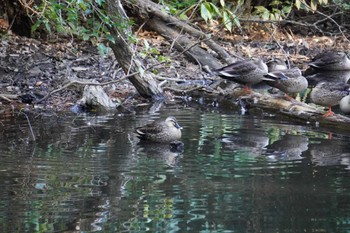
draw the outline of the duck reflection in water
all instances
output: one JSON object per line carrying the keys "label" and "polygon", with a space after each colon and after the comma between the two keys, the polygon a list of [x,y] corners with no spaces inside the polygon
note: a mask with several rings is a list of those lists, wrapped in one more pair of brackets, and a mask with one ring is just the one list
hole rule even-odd
{"label": "duck reflection in water", "polygon": [[310,153],[312,162],[319,166],[342,165],[346,165],[350,170],[350,147],[348,143],[342,141],[331,139],[319,139],[314,143],[310,144]]}
{"label": "duck reflection in water", "polygon": [[308,137],[302,135],[298,135],[286,134],[279,140],[278,140],[267,146],[266,155],[270,158],[278,159],[295,160],[300,159],[303,157],[301,156],[304,151],[308,150]]}
{"label": "duck reflection in water", "polygon": [[263,152],[265,148],[268,144],[269,143],[269,139],[265,131],[264,130],[254,129],[237,129],[231,134],[225,134],[221,137],[221,141],[224,143],[224,147],[231,150],[238,151],[245,151],[251,154],[251,155],[258,156],[262,155]]}
{"label": "duck reflection in water", "polygon": [[167,144],[163,143],[150,142],[144,141],[140,141],[137,145],[137,154],[141,156],[147,156],[148,158],[155,159],[159,159],[164,161],[167,165],[172,167],[176,165],[179,159],[184,151],[184,143],[180,141],[173,141]]}

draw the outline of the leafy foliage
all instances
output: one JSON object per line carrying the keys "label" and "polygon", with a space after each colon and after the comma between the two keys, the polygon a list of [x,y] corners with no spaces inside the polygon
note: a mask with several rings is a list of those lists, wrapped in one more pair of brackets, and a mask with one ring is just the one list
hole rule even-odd
{"label": "leafy foliage", "polygon": [[309,1],[309,3],[304,0],[295,0],[295,5],[298,10],[303,9],[309,11],[309,10],[314,11],[316,11],[318,5],[328,4],[328,0],[313,0]]}
{"label": "leafy foliage", "polygon": [[[158,62],[167,63],[171,62],[171,58],[167,56],[162,55],[160,51],[157,49],[151,46],[147,40],[145,38],[143,41],[143,48],[140,52],[139,54],[141,58],[153,59],[154,60]],[[157,74],[158,72],[158,70],[154,69],[153,68],[153,73]]]}
{"label": "leafy foliage", "polygon": [[342,9],[341,10],[345,11],[349,11],[350,9],[350,2],[348,1],[338,0],[334,0],[331,2],[333,2],[338,6]]}
{"label": "leafy foliage", "polygon": [[[230,31],[235,27],[241,27],[239,19],[239,14],[250,12],[249,5],[250,2],[246,0],[235,0],[231,1],[227,0],[204,0],[196,1],[192,0],[188,1],[170,0],[161,0],[162,4],[169,6],[170,12],[179,15],[181,19],[188,19],[189,16],[196,13],[207,22],[216,19],[220,19],[225,27]],[[311,11],[316,11],[318,5],[323,5],[328,4],[329,0],[271,0],[267,5],[255,6],[252,14],[256,15],[265,20],[281,20],[287,18],[293,9]],[[350,4],[340,0],[333,0],[333,2],[339,2],[344,9],[350,8]]]}
{"label": "leafy foliage", "polygon": [[213,0],[211,1],[200,1],[191,5],[187,5],[185,9],[180,9],[180,18],[187,19],[187,15],[192,12],[197,10],[201,17],[207,22],[209,22],[214,19],[221,19],[222,23],[224,24],[225,28],[231,31],[234,26],[241,27],[240,23],[236,14],[234,14],[244,1],[245,0],[227,1],[229,2],[228,6],[224,0]]}
{"label": "leafy foliage", "polygon": [[37,16],[37,20],[32,29],[34,32],[39,26],[43,25],[49,33],[55,33],[81,36],[85,40],[89,40],[92,38],[99,38],[102,34],[106,33],[106,29],[105,24],[110,22],[108,21],[101,21],[101,17],[106,20],[105,13],[101,11],[100,7],[104,0],[95,1],[79,0],[69,0],[64,2],[56,0],[44,0],[39,6],[35,6],[35,10],[40,13]]}
{"label": "leafy foliage", "polygon": [[290,13],[292,10],[293,6],[293,2],[291,1],[285,1],[273,0],[269,5],[269,9],[263,6],[256,6],[255,9],[255,14],[259,15],[262,19],[267,20],[280,20],[287,17]]}
{"label": "leafy foliage", "polygon": [[106,53],[108,49],[101,43],[101,39],[106,39],[112,42],[114,41],[112,37],[108,32],[107,27],[112,25],[120,27],[126,27],[119,22],[112,22],[112,21],[103,10],[103,5],[105,4],[105,0],[69,0],[65,1],[55,0],[42,0],[40,5],[35,5],[34,10],[38,13],[34,15],[35,23],[32,28],[32,32],[36,30],[41,26],[45,28],[49,34],[55,34],[75,36],[79,37],[86,41],[88,40],[98,45],[98,49],[102,54]]}

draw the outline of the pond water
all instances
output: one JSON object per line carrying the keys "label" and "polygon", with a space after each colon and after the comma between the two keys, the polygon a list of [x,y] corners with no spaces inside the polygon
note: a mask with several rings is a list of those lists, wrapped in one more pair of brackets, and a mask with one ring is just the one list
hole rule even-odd
{"label": "pond water", "polygon": [[[295,123],[261,112],[242,115],[237,109],[204,108],[179,104],[172,104],[167,106],[143,108],[135,112],[103,115],[44,115],[27,117],[23,114],[0,118],[0,232],[350,232],[350,136],[300,123]],[[133,133],[134,128],[159,119],[163,119],[169,115],[175,116],[183,128],[184,150],[170,150],[168,145],[141,145]],[[34,143],[32,133],[36,139]]]}

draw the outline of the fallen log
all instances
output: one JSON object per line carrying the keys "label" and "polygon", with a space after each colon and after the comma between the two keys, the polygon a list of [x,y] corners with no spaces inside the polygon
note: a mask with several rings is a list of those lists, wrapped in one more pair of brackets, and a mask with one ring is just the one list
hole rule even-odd
{"label": "fallen log", "polygon": [[236,108],[240,103],[246,106],[249,110],[258,109],[285,117],[294,122],[301,122],[306,125],[313,125],[317,127],[324,127],[330,129],[336,129],[339,131],[350,132],[350,118],[341,114],[335,114],[332,116],[326,117],[323,115],[327,112],[318,107],[310,104],[293,99],[290,100],[280,95],[275,95],[267,93],[262,93],[252,90],[248,94],[245,89],[234,83],[230,83],[224,87],[217,82],[208,87],[199,85],[196,87],[192,85],[187,88],[173,88],[174,84],[164,88],[164,90],[170,90],[179,94],[182,99],[184,95],[192,96],[195,98],[204,96],[210,99],[218,101],[220,106],[225,105],[226,108],[230,108],[230,104],[232,108]]}
{"label": "fallen log", "polygon": [[284,116],[294,121],[297,121],[317,126],[335,129],[335,128],[343,131],[350,132],[350,118],[344,115],[339,114],[335,114],[326,118],[324,115],[327,111],[322,110],[315,106],[293,99],[290,100],[284,97],[278,95],[274,95],[267,93],[260,93],[253,91],[248,95],[245,90],[241,88],[234,88],[230,94],[231,97],[238,99],[242,101],[251,107],[260,108],[266,111],[276,113]]}
{"label": "fallen log", "polygon": [[206,51],[201,48],[197,45],[191,39],[186,36],[182,35],[177,31],[172,28],[167,26],[164,22],[158,19],[154,18],[149,20],[149,27],[160,34],[168,40],[173,42],[175,47],[179,51],[184,52],[188,57],[192,61],[202,66],[207,66],[212,69],[216,69],[222,67],[222,64],[218,62],[219,61]]}
{"label": "fallen log", "polygon": [[141,18],[146,22],[146,26],[166,38],[170,43],[174,44],[179,51],[188,55],[190,59],[195,60],[203,66],[208,66],[210,70],[216,69],[222,66],[218,59],[199,46],[200,43],[204,43],[222,59],[227,63],[231,63],[235,60],[219,45],[207,34],[193,27],[189,24],[173,16],[167,14],[164,9],[162,10],[159,5],[148,0],[136,0],[131,2],[126,0],[122,1],[129,12],[131,12],[139,18]]}

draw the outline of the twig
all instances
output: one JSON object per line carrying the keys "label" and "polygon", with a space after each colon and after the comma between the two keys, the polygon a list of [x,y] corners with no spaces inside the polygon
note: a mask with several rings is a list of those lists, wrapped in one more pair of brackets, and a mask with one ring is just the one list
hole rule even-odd
{"label": "twig", "polygon": [[204,88],[205,90],[205,87],[204,87],[200,85],[200,86],[195,87],[188,89],[181,90],[179,89],[169,87],[165,87],[164,90],[169,90],[179,93],[187,93],[192,92],[196,90],[198,90]]}
{"label": "twig", "polygon": [[125,79],[135,75],[139,73],[140,72],[135,72],[128,75],[126,75],[122,77],[117,80],[115,80],[103,83],[88,82],[84,82],[76,80],[71,81],[63,86],[57,89],[50,92],[45,96],[41,99],[36,102],[36,103],[40,103],[42,102],[52,95],[65,89],[72,85],[76,84],[85,85],[89,85],[102,86],[111,84],[119,82],[125,80]]}
{"label": "twig", "polygon": [[[338,29],[342,35],[346,40],[347,41],[349,41],[345,35],[342,29],[341,30],[341,26],[330,16],[326,15],[323,13],[319,11],[316,11],[317,13],[325,17],[334,23],[338,28]],[[336,15],[337,14],[333,14],[332,16]]]}
{"label": "twig", "polygon": [[[9,102],[12,102],[12,100],[7,97],[6,98],[6,94],[0,94],[0,98],[5,100]],[[12,94],[12,96],[13,96],[13,95]],[[16,97],[17,97],[17,96],[16,95]]]}

